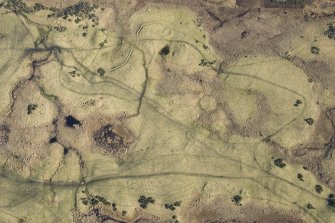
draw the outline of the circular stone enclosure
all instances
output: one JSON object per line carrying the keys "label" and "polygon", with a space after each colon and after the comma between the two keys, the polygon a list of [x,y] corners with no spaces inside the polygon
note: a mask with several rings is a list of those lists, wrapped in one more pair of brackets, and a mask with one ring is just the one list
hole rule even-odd
{"label": "circular stone enclosure", "polygon": [[97,146],[102,148],[108,152],[112,153],[113,155],[117,155],[119,156],[125,154],[128,150],[133,141],[133,135],[129,129],[128,129],[124,126],[120,124],[109,124],[109,123],[103,125],[93,133],[93,139]]}

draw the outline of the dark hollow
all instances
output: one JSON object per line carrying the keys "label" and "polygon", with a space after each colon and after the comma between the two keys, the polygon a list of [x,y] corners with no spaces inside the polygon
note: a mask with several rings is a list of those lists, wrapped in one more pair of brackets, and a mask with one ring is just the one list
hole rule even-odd
{"label": "dark hollow", "polygon": [[49,143],[56,143],[57,142],[57,138],[56,137],[52,137],[51,139],[50,137]]}
{"label": "dark hollow", "polygon": [[63,154],[65,155],[68,154],[69,150],[68,148],[64,148]]}
{"label": "dark hollow", "polygon": [[70,115],[65,118],[66,122],[66,126],[69,127],[74,127],[74,125],[81,125],[81,122],[72,116]]}
{"label": "dark hollow", "polygon": [[161,56],[168,55],[170,51],[170,49],[168,45],[167,45],[161,49],[159,53]]}

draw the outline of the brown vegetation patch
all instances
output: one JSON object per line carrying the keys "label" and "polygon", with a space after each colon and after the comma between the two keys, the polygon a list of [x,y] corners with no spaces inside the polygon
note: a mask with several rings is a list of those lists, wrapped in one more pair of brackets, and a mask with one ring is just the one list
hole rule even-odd
{"label": "brown vegetation patch", "polygon": [[[335,120],[335,109],[333,108],[326,112],[327,119],[323,121],[320,127],[316,131],[316,135],[324,134],[328,133],[328,140],[324,143],[323,147],[316,147],[318,146],[303,148],[298,148],[292,151],[292,162],[296,163],[297,162],[303,165],[310,171],[314,173],[314,175],[326,184],[334,189],[335,187],[335,182],[334,171],[335,169],[333,153],[335,148],[335,126],[334,128]],[[330,122],[333,129],[332,133],[324,126]]]}
{"label": "brown vegetation patch", "polygon": [[203,222],[206,223],[251,223],[249,222],[266,223],[270,222],[273,223],[301,223],[306,222],[300,218],[298,213],[291,213],[284,209],[276,208],[268,204],[263,205],[259,204],[249,203],[241,205],[237,205],[232,202],[228,199],[215,199],[215,200],[207,202],[196,200],[192,204],[189,208],[189,210],[185,212],[185,219],[182,221],[193,223]]}
{"label": "brown vegetation patch", "polygon": [[265,7],[276,8],[303,8],[305,4],[311,2],[310,0],[264,0],[264,3]]}
{"label": "brown vegetation patch", "polygon": [[9,135],[10,131],[9,127],[6,125],[0,125],[0,145],[3,144],[7,143],[9,139]]}

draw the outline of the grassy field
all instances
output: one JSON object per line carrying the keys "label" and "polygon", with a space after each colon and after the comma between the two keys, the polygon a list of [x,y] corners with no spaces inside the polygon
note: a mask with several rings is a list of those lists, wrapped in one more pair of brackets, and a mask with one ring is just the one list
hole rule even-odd
{"label": "grassy field", "polygon": [[[299,148],[323,147],[332,129],[330,120],[323,126],[324,107],[333,107],[334,99],[331,88],[326,88],[323,82],[311,82],[305,70],[295,64],[294,58],[298,57],[308,61],[317,57],[310,52],[312,39],[319,39],[313,45],[317,46],[324,61],[333,61],[330,49],[334,47],[320,27],[312,23],[306,27],[304,38],[296,36],[279,41],[279,46],[288,50],[286,54],[268,56],[261,52],[252,52],[224,63],[222,56],[210,39],[211,33],[199,19],[197,14],[187,7],[148,2],[144,6],[133,11],[129,17],[117,14],[131,6],[120,4],[101,6],[82,3],[62,10],[14,0],[4,2],[0,12],[0,122],[0,222],[195,222],[238,219],[247,223],[247,216],[256,215],[267,208],[292,216],[302,222],[335,222],[333,188],[321,181],[313,171],[290,157]],[[197,207],[207,206],[213,206],[210,213],[195,217],[190,214]],[[329,163],[324,163],[326,172],[331,174],[333,166],[331,157]],[[316,189],[318,184],[323,192]]]}

